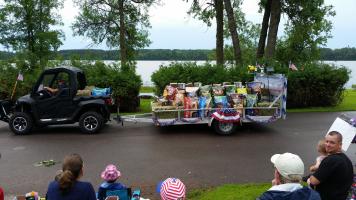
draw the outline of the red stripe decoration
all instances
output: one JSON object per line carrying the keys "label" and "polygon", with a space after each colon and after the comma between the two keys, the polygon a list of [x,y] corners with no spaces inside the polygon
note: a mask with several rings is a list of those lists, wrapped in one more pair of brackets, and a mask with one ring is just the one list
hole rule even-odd
{"label": "red stripe decoration", "polygon": [[179,179],[175,178],[167,178],[162,184],[160,190],[161,199],[164,200],[175,200],[183,198],[185,198],[185,190],[186,190],[185,186]]}
{"label": "red stripe decoration", "polygon": [[234,122],[238,122],[240,119],[240,117],[239,113],[234,110],[230,109],[222,109],[218,110],[212,114],[212,117],[217,120],[221,122],[229,123]]}

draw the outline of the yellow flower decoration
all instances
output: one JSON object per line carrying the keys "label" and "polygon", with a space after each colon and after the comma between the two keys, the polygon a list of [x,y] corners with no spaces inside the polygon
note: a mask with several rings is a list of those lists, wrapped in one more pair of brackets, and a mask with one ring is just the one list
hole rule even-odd
{"label": "yellow flower decoration", "polygon": [[248,70],[249,72],[253,72],[257,71],[257,70],[256,66],[250,65],[248,66]]}

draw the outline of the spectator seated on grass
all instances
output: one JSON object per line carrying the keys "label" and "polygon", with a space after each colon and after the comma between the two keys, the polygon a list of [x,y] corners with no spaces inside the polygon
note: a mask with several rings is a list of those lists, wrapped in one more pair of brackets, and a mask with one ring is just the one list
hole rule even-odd
{"label": "spectator seated on grass", "polygon": [[83,161],[81,157],[77,154],[72,154],[65,157],[63,161],[62,169],[62,173],[60,175],[56,176],[56,180],[53,181],[49,184],[46,196],[46,200],[71,200],[75,199],[86,200],[96,200],[96,196],[95,192],[91,183],[87,182],[83,182],[79,180],[83,175]]}
{"label": "spectator seated on grass", "polygon": [[98,192],[98,200],[104,200],[107,196],[107,191],[121,190],[125,190],[128,188],[127,187],[120,183],[116,182],[119,177],[121,176],[121,172],[119,171],[115,165],[111,164],[108,164],[105,169],[101,174],[101,178],[105,180],[104,181],[99,187]]}
{"label": "spectator seated on grass", "polygon": [[271,157],[271,161],[275,167],[274,178],[272,181],[272,187],[258,198],[258,200],[305,200],[320,200],[321,198],[317,192],[308,187],[304,187],[300,184],[304,173],[304,164],[298,155],[290,153],[285,153],[283,154],[276,154]]}

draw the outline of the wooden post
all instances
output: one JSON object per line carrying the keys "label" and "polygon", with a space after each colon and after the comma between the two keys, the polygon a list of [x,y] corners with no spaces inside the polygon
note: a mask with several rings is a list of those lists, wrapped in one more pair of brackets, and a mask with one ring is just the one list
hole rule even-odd
{"label": "wooden post", "polygon": [[18,80],[16,80],[12,93],[10,99],[12,100],[16,90],[17,86]]}

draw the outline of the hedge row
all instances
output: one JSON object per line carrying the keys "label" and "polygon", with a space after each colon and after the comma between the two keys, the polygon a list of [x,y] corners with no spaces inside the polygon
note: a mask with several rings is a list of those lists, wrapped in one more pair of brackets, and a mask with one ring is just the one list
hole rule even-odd
{"label": "hedge row", "polygon": [[[275,71],[277,73],[283,73],[287,75],[288,81],[288,87],[287,106],[290,107],[332,106],[337,104],[341,101],[345,83],[349,80],[350,71],[344,67],[338,68],[336,66],[332,65],[317,63],[305,64],[299,71],[288,71],[288,67],[276,64]],[[156,86],[156,94],[161,94],[165,86],[172,82],[201,82],[205,84],[240,81],[244,82],[253,80],[253,75],[247,73],[247,68],[239,69],[232,67],[220,67],[207,63],[199,66],[193,62],[180,63],[176,62],[165,66],[162,65],[158,71],[154,72],[151,78]]]}

